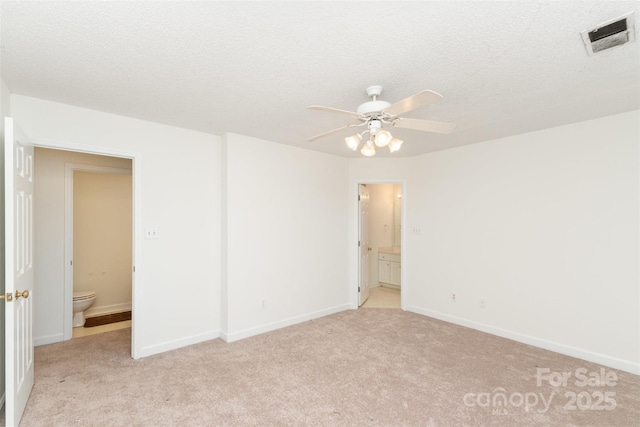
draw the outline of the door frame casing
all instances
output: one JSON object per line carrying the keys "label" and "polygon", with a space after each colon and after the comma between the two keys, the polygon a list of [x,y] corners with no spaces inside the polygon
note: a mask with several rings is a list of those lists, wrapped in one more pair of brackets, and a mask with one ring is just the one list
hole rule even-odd
{"label": "door frame casing", "polygon": [[[73,330],[73,281],[74,277],[72,261],[73,259],[74,217],[73,213],[74,193],[74,172],[77,171],[109,174],[128,175],[133,175],[133,170],[120,168],[73,163],[65,163],[65,229],[64,234],[65,238],[64,301],[63,339],[68,340],[72,338]],[[132,218],[132,229],[133,227],[133,216]]]}
{"label": "door frame casing", "polygon": [[[371,256],[369,242],[369,219],[368,215],[369,203],[369,197],[370,195],[368,186],[360,183],[358,186],[358,306],[361,307],[369,297],[370,285],[370,270]],[[367,214],[363,217],[363,203],[362,196],[366,193],[366,210]],[[366,269],[363,268],[363,251],[366,251]],[[366,297],[363,301],[363,283],[366,290]],[[363,281],[363,270],[366,270],[366,281]],[[363,219],[366,217],[366,228],[362,225]]]}
{"label": "door frame casing", "polygon": [[[140,330],[141,318],[139,308],[140,297],[143,287],[143,276],[140,272],[141,250],[141,237],[137,230],[142,230],[141,224],[142,182],[142,175],[141,154],[132,151],[63,141],[42,139],[30,139],[35,147],[54,149],[89,154],[130,159],[132,163],[131,173],[133,186],[132,221],[132,263],[133,267],[132,276],[132,313],[131,336],[131,358],[136,359],[142,357],[142,350],[139,346],[138,334]],[[65,264],[65,279],[67,275],[66,271],[67,267]],[[67,249],[65,247],[65,256]]]}
{"label": "door frame casing", "polygon": [[359,274],[359,262],[360,264],[358,242],[360,209],[358,200],[359,188],[360,185],[375,184],[400,184],[402,187],[401,219],[402,217],[401,238],[401,309],[405,311],[406,301],[406,297],[410,284],[406,279],[407,264],[406,223],[407,188],[406,179],[371,179],[357,178],[352,181],[349,191],[349,209],[351,213],[349,229],[350,230],[348,242],[349,246],[349,275],[348,286],[349,304],[352,309],[358,309],[359,298],[358,291],[358,287],[360,279]]}

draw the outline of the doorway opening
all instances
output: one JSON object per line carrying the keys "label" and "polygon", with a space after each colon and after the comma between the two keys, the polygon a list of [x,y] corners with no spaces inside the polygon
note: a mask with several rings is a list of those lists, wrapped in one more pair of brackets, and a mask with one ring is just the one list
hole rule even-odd
{"label": "doorway opening", "polygon": [[359,306],[371,308],[402,308],[402,245],[403,189],[402,183],[395,182],[359,184],[358,212],[359,272]]}
{"label": "doorway opening", "polygon": [[[34,313],[34,344],[40,345],[122,328],[131,328],[131,315],[133,311],[133,262],[134,234],[133,159],[35,146],[36,201],[35,206],[35,220],[36,282],[41,297]],[[80,317],[74,310],[74,296],[91,299],[91,304],[82,311]],[[48,260],[63,260],[63,266]],[[125,320],[116,324],[112,320]],[[76,312],[81,305],[75,304]]]}
{"label": "doorway opening", "polygon": [[[139,229],[139,216],[141,195],[139,157],[133,153],[107,148],[100,148],[55,141],[40,140],[36,141],[27,139],[10,117],[5,119],[4,169],[5,181],[4,209],[5,225],[5,266],[5,299],[15,301],[5,305],[5,386],[5,412],[7,425],[17,425],[21,417],[34,384],[34,346],[64,341],[65,294],[64,283],[66,269],[64,232],[65,218],[64,212],[65,174],[64,162],[56,167],[44,167],[36,161],[35,148],[52,148],[59,153],[71,149],[65,155],[95,154],[99,157],[104,155],[126,161],[132,173],[133,181],[132,222],[134,226],[131,250],[133,262],[138,258],[140,245],[134,229]],[[131,358],[140,357],[136,337],[136,323],[134,318],[131,327]],[[134,278],[135,268],[132,268],[132,312],[135,312],[137,290]],[[43,318],[55,318],[55,322],[42,322]],[[52,197],[47,204],[42,197]],[[40,331],[33,327],[37,324],[41,326]],[[45,237],[45,241],[37,242],[40,237]],[[47,268],[51,268],[50,275],[46,275]],[[37,213],[39,205],[44,211]],[[35,289],[36,275],[39,283]],[[39,265],[41,272],[35,274]],[[36,189],[36,182],[42,187]],[[34,202],[39,197],[39,203]]]}
{"label": "doorway opening", "polygon": [[[66,163],[65,196],[65,236],[68,260],[71,267],[65,277],[66,302],[73,295],[72,323],[72,338],[76,338],[131,327],[132,275],[132,173],[130,160],[128,168],[118,168],[72,163]],[[69,335],[69,324],[65,321],[65,336]],[[69,313],[65,311],[65,319],[69,320]]]}

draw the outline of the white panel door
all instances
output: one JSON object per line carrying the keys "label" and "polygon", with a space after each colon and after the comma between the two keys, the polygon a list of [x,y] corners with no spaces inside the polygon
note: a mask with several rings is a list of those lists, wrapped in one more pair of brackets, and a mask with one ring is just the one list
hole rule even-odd
{"label": "white panel door", "polygon": [[18,426],[34,383],[34,369],[32,325],[33,317],[32,309],[34,279],[33,260],[33,235],[34,151],[14,126],[12,118],[5,118],[5,282],[5,293],[2,297],[5,301],[5,334],[6,422],[6,426]]}
{"label": "white panel door", "polygon": [[359,184],[359,289],[359,307],[363,304],[369,296],[369,257],[371,249],[369,243],[368,219],[369,213],[369,192],[366,186]]}

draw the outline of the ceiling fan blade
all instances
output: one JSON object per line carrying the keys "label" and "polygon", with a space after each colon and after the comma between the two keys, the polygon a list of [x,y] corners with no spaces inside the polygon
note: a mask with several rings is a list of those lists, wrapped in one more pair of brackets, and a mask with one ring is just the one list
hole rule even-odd
{"label": "ceiling fan blade", "polygon": [[334,108],[316,105],[312,105],[312,106],[305,107],[308,109],[327,112],[350,116],[351,117],[359,119],[364,119],[364,116],[358,113]]}
{"label": "ceiling fan blade", "polygon": [[456,123],[443,122],[428,120],[424,120],[409,118],[397,118],[392,123],[394,127],[403,128],[436,133],[447,134],[451,133],[456,127]]}
{"label": "ceiling fan blade", "polygon": [[440,94],[429,90],[424,90],[420,92],[393,104],[382,112],[392,116],[396,116],[415,109],[421,107],[432,104],[443,98]]}
{"label": "ceiling fan blade", "polygon": [[350,128],[354,127],[361,126],[361,124],[350,124],[345,126],[335,129],[329,131],[312,137],[307,139],[307,141],[312,142],[316,140],[340,131]]}

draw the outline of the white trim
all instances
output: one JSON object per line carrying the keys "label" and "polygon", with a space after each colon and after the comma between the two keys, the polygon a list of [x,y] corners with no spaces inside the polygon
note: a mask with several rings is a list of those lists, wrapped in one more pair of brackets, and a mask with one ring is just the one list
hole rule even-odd
{"label": "white trim", "polygon": [[635,374],[640,376],[640,364],[637,362],[629,361],[613,357],[583,349],[531,336],[473,321],[463,318],[435,311],[414,306],[407,306],[406,310],[412,312],[462,326],[508,339],[559,353]]}
{"label": "white trim", "polygon": [[220,331],[218,330],[211,331],[171,341],[167,341],[163,343],[151,345],[152,346],[143,347],[137,355],[137,358],[149,356],[173,350],[211,340],[216,339],[220,337]]}
{"label": "white trim", "polygon": [[119,304],[115,304],[96,307],[92,307],[85,312],[85,318],[100,316],[124,312],[131,311],[132,307],[131,303],[121,303]]}
{"label": "white trim", "polygon": [[35,337],[34,340],[34,345],[35,347],[45,345],[61,342],[65,340],[64,335],[60,333],[61,334],[55,334],[42,337]]}
{"label": "white trim", "polygon": [[64,232],[65,238],[65,250],[64,287],[63,326],[64,340],[72,339],[73,323],[72,299],[73,293],[73,284],[74,280],[72,263],[73,255],[73,226],[74,222],[73,215],[74,175],[75,171],[128,175],[132,175],[132,170],[127,169],[99,166],[87,164],[65,163],[65,228]]}
{"label": "white trim", "polygon": [[141,259],[141,235],[136,230],[142,230],[141,224],[142,212],[142,168],[141,155],[135,152],[106,147],[45,139],[32,139],[33,146],[55,149],[115,157],[132,159],[133,203],[133,228],[132,232],[133,254],[132,262],[136,273],[132,273],[132,315],[131,338],[131,356],[135,359],[141,358],[143,349],[137,346],[142,341],[138,336],[141,330],[138,326],[139,318],[136,313],[142,292],[144,279],[140,269]]}
{"label": "white trim", "polygon": [[220,337],[227,342],[231,342],[269,332],[289,326],[326,316],[353,308],[350,304],[344,304],[313,312],[270,323],[265,324],[261,326],[246,329],[235,332],[221,331],[220,333]]}
{"label": "white trim", "polygon": [[110,147],[105,147],[86,144],[73,143],[69,142],[40,138],[30,139],[34,146],[39,147],[84,153],[88,154],[103,155],[113,157],[128,158],[132,159],[135,158],[139,158],[139,155],[133,152],[125,150],[122,150]]}

